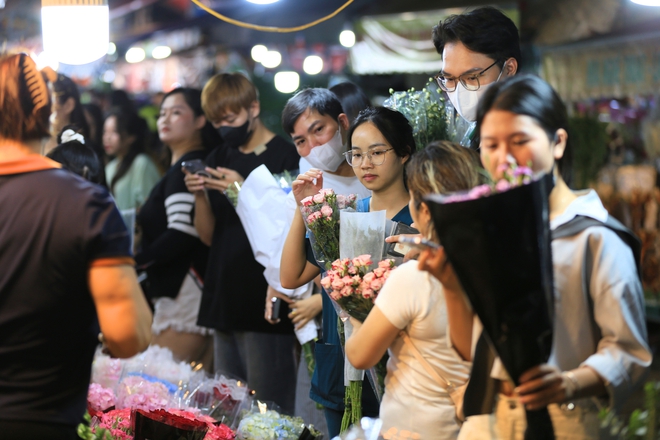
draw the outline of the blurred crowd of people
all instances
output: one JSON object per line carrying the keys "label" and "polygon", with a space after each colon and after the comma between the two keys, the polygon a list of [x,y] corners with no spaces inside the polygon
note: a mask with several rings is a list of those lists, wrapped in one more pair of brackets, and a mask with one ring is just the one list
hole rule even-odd
{"label": "blurred crowd of people", "polygon": [[[411,124],[399,111],[372,106],[364,92],[352,83],[301,90],[282,109],[282,127],[288,138],[277,135],[260,120],[259,91],[245,75],[218,73],[200,89],[181,87],[156,96],[152,105],[138,110],[124,91],[114,91],[101,105],[81,104],[79,89],[69,77],[39,72],[31,59],[23,54],[0,57],[0,262],[0,430],[11,438],[72,438],[84,412],[89,370],[99,333],[105,349],[118,358],[132,356],[153,343],[170,348],[178,359],[203,364],[209,372],[220,371],[245,379],[260,399],[276,402],[286,413],[308,411],[332,438],[339,433],[344,409],[344,357],[357,368],[370,368],[390,350],[385,395],[380,403],[366,381],[362,391],[363,415],[383,418],[383,432],[416,433],[420,439],[524,438],[525,410],[549,407],[557,438],[599,438],[594,396],[618,408],[643,379],[651,361],[644,320],[643,297],[632,249],[605,225],[608,216],[594,192],[574,193],[563,178],[571,170],[566,108],[552,88],[538,77],[516,75],[520,59],[518,32],[513,22],[495,8],[481,8],[443,20],[433,30],[433,40],[445,63],[435,79],[460,114],[471,123],[471,148],[446,141],[416,146]],[[467,190],[485,181],[482,165],[493,180],[510,161],[556,176],[550,199],[551,229],[583,215],[603,222],[553,242],[555,277],[555,341],[549,361],[518,378],[510,378],[500,365],[480,370],[480,327],[442,250],[427,250],[392,273],[366,322],[354,324],[355,330],[342,350],[335,308],[318,281],[322,270],[312,256],[302,217],[296,212],[281,253],[281,287],[291,290],[315,282],[314,294],[297,300],[267,283],[240,219],[225,192],[263,164],[271,173],[296,172],[291,192],[297,204],[327,187],[339,194],[358,194],[364,211],[385,211],[388,219],[416,227],[422,236],[437,242],[425,195]],[[458,401],[418,361],[400,335],[403,330],[433,369],[457,384],[467,384],[482,374],[497,381],[493,394],[482,389],[466,393],[483,411],[457,415]],[[317,319],[322,323],[315,345],[316,368],[309,378],[294,331]],[[286,303],[277,317],[272,313],[273,298]],[[319,413],[309,398],[324,408]]]}

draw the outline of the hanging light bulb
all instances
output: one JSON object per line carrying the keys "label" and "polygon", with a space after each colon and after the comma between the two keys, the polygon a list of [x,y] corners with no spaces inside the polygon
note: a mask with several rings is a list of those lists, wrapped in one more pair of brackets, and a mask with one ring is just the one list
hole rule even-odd
{"label": "hanging light bulb", "polygon": [[107,0],[42,0],[42,34],[44,51],[48,53],[61,63],[77,65],[90,63],[107,54],[109,45],[109,12]]}
{"label": "hanging light bulb", "polygon": [[303,68],[304,72],[310,75],[315,75],[319,73],[323,70],[324,63],[322,58],[316,55],[310,55],[305,58],[303,64]]}
{"label": "hanging light bulb", "polygon": [[275,68],[281,64],[282,58],[281,54],[278,51],[274,50],[272,51],[268,51],[262,56],[261,63],[264,67],[269,68]]}
{"label": "hanging light bulb", "polygon": [[300,77],[297,72],[289,71],[282,71],[274,74],[274,83],[275,87],[279,92],[284,93],[291,93],[298,89],[300,82]]}
{"label": "hanging light bulb", "polygon": [[660,6],[660,0],[630,0],[634,3],[641,4],[639,5],[654,6]]}
{"label": "hanging light bulb", "polygon": [[340,43],[343,46],[348,48],[353,47],[356,41],[356,37],[354,32],[350,30],[345,30],[341,32],[339,37]]}

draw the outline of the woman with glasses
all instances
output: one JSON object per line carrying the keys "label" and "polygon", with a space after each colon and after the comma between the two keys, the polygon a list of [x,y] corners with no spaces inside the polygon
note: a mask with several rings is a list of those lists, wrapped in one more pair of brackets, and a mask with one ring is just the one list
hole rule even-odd
{"label": "woman with glasses", "polygon": [[361,111],[348,132],[348,151],[344,154],[349,165],[351,165],[355,174],[363,185],[372,192],[372,196],[359,201],[359,211],[386,211],[387,218],[407,224],[413,223],[408,209],[409,195],[405,183],[405,165],[415,149],[415,143],[412,133],[412,128],[405,116],[397,111],[382,107],[375,107]]}
{"label": "woman with glasses", "polygon": [[448,17],[433,28],[432,36],[437,52],[442,55],[443,66],[441,71],[434,77],[439,87],[446,93],[452,104],[461,117],[471,124],[462,143],[476,149],[479,143],[475,127],[478,102],[485,91],[493,84],[505,78],[516,74],[521,57],[518,32],[514,22],[495,7],[483,7],[461,14]]}
{"label": "woman with glasses", "polygon": [[[457,317],[445,307],[443,285],[431,275],[418,269],[418,262],[413,260],[400,266],[392,272],[377,298],[375,306],[363,324],[352,320],[356,330],[346,343],[346,356],[356,368],[368,368],[376,364],[388,349],[391,357],[388,362],[384,396],[380,406],[380,417],[383,423],[381,434],[386,438],[418,438],[428,440],[448,440],[457,438],[459,427],[456,417],[456,408],[447,388],[446,380],[459,386],[467,381],[471,363],[461,358],[448,332],[449,320]],[[407,185],[410,192],[410,211],[417,227],[424,236],[436,242],[429,210],[423,199],[428,194],[466,190],[481,183],[482,177],[479,171],[479,158],[474,151],[446,141],[431,144],[411,157],[407,166]],[[454,308],[461,313],[471,319],[470,311]],[[432,375],[428,370],[437,372],[442,378]]]}

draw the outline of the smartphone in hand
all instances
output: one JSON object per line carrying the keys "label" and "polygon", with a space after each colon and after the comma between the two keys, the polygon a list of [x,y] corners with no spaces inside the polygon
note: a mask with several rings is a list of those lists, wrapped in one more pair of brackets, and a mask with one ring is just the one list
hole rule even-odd
{"label": "smartphone in hand", "polygon": [[207,165],[200,159],[195,159],[191,160],[182,162],[182,168],[192,174],[201,175],[207,177],[211,177],[209,173],[206,170]]}
{"label": "smartphone in hand", "polygon": [[282,299],[277,297],[274,297],[270,299],[272,303],[271,320],[275,320],[280,319],[280,313],[281,309]]}
{"label": "smartphone in hand", "polygon": [[429,240],[423,238],[419,236],[400,236],[398,239],[398,243],[399,243],[422,250],[430,249],[440,249],[441,246]]}

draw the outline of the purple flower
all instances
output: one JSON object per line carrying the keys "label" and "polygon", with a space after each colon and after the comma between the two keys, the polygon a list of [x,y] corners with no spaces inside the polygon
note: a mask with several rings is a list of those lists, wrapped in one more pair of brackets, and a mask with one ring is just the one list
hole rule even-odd
{"label": "purple flower", "polygon": [[503,192],[509,190],[512,186],[507,180],[503,179],[501,180],[500,180],[496,183],[495,188],[497,192]]}
{"label": "purple flower", "polygon": [[468,192],[469,199],[476,199],[490,195],[492,191],[490,186],[488,184],[484,184],[475,187],[471,190]]}

